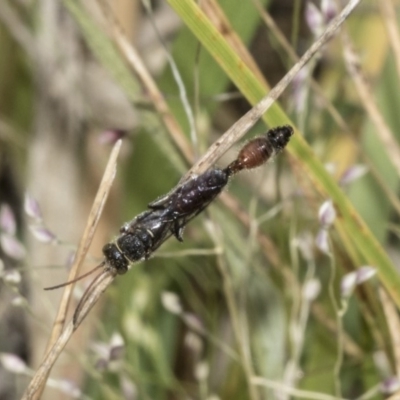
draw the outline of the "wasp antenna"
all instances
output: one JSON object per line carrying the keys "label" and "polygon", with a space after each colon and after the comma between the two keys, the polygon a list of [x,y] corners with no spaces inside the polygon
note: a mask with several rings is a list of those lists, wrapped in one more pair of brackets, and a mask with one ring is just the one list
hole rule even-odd
{"label": "wasp antenna", "polygon": [[57,285],[49,287],[44,288],[44,290],[53,290],[67,286],[81,280],[90,275],[94,272],[101,268],[105,265],[105,261],[104,261],[91,270],[84,274],[70,281]]}

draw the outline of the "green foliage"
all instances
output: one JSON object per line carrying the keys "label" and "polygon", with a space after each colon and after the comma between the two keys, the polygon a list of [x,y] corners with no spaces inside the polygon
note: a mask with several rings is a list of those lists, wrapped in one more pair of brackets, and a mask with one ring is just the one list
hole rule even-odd
{"label": "green foliage", "polygon": [[[321,91],[328,101],[344,118],[348,131],[343,132],[311,87],[309,78],[302,83],[308,92],[304,101],[308,106],[296,113],[290,101],[293,88],[288,89],[287,96],[270,108],[255,130],[288,123],[304,127],[304,135],[297,129],[286,153],[258,171],[244,173],[232,180],[225,197],[213,204],[186,227],[183,244],[172,239],[160,248],[154,258],[135,266],[109,289],[104,317],[96,324],[99,339],[107,343],[114,332],[120,332],[125,342],[123,359],[100,373],[93,368],[94,357],[84,354],[87,377],[84,392],[92,398],[125,398],[124,387],[134,387],[139,399],[214,399],[321,398],[384,398],[378,387],[385,378],[396,375],[399,362],[393,352],[391,318],[397,321],[397,314],[390,314],[382,296],[384,289],[394,305],[400,306],[400,279],[388,252],[397,250],[399,238],[388,234],[388,227],[398,232],[398,174],[387,146],[383,144],[377,127],[357,93],[344,67],[345,59],[333,44],[322,49],[315,64]],[[229,25],[220,32],[198,3],[188,0],[168,0],[184,24],[165,49],[174,60],[198,125],[199,147],[191,144],[189,118],[180,98],[181,94],[168,62],[156,80],[157,87],[166,98],[170,113],[183,133],[183,140],[200,153],[222,134],[222,129],[240,117],[234,103],[219,102],[216,97],[235,88],[250,105],[255,104],[271,89],[245,61],[237,42],[249,49],[258,29],[266,29],[253,1],[221,1],[219,7]],[[63,0],[64,4],[98,63],[110,74],[136,110],[140,125],[132,141],[133,152],[119,167],[120,190],[123,207],[117,212],[119,220],[129,219],[143,210],[149,202],[174,187],[192,160],[179,148],[170,129],[153,107],[143,107],[145,86],[128,66],[123,53],[79,1]],[[397,140],[399,127],[396,61],[388,49],[374,77],[370,101],[375,101]],[[359,285],[348,298],[341,291],[344,276],[367,265],[376,268],[378,276]],[[372,172],[344,187],[339,184],[343,171],[357,163],[366,163]],[[318,219],[319,206],[327,199],[332,199],[337,216],[333,227],[323,227]],[[326,254],[315,247],[315,238],[320,230],[327,229],[329,250]],[[353,22],[352,40],[357,41],[365,22],[362,18]],[[314,40],[307,30],[303,37],[293,37],[294,42],[311,44]],[[332,160],[338,163],[338,171],[329,174],[324,164]],[[288,15],[285,20],[297,32],[302,23]],[[232,150],[218,162],[223,167],[235,157]],[[228,39],[227,32],[237,36],[236,48]],[[386,370],[378,361],[378,355],[387,361]],[[169,304],[173,292],[178,310]],[[18,126],[16,117],[7,111],[7,116]],[[26,84],[21,88],[16,83],[16,93],[23,93]],[[334,44],[347,45],[337,37]],[[298,8],[294,15],[303,18]],[[0,90],[6,93],[2,79]]]}

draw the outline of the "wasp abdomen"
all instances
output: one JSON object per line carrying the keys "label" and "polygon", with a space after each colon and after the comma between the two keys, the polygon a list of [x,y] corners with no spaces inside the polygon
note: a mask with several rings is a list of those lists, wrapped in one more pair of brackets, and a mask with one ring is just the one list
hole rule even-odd
{"label": "wasp abdomen", "polygon": [[241,149],[237,157],[226,169],[227,174],[231,176],[244,169],[252,169],[262,165],[270,159],[274,155],[279,152],[285,147],[293,133],[293,127],[286,125],[272,129],[271,129],[264,135],[251,140]]}

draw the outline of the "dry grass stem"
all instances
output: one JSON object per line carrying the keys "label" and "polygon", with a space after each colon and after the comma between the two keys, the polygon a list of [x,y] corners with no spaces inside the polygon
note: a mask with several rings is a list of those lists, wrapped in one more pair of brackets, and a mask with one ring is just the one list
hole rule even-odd
{"label": "dry grass stem", "polygon": [[249,51],[245,46],[241,39],[232,27],[229,21],[226,17],[219,4],[214,0],[202,0],[200,4],[202,10],[220,33],[235,51],[242,61],[253,73],[257,78],[266,88],[268,85],[263,74]]}
{"label": "dry grass stem", "polygon": [[318,393],[314,391],[309,391],[298,389],[293,388],[286,386],[279,382],[274,381],[261,377],[253,377],[252,381],[254,385],[263,386],[272,389],[277,392],[281,392],[289,395],[308,399],[319,400],[348,400],[341,397],[326,394],[322,393]]}
{"label": "dry grass stem", "polygon": [[[67,280],[70,281],[76,278],[80,266],[84,260],[91,243],[107,197],[116,174],[116,164],[122,141],[119,139],[113,148],[91,210],[88,219],[83,235],[78,248],[74,262]],[[58,356],[71,335],[68,336],[62,335],[67,341],[60,347],[60,336],[64,326],[68,307],[72,294],[73,284],[65,287],[63,294],[45,354],[45,358],[35,375],[25,393],[27,399],[40,398],[41,394],[44,389],[47,378],[51,367],[55,361],[52,357]],[[48,360],[50,356],[53,361],[50,364]],[[81,323],[83,318],[79,318]]]}
{"label": "dry grass stem", "polygon": [[32,62],[37,61],[38,54],[36,50],[36,44],[32,32],[27,29],[27,25],[21,20],[17,13],[9,3],[7,0],[0,2],[0,19],[2,23],[6,27],[8,32],[12,35],[13,39],[17,42],[30,58]]}
{"label": "dry grass stem", "polygon": [[362,72],[358,57],[354,50],[349,37],[344,31],[343,33],[344,59],[346,63],[346,66],[358,92],[361,101],[377,130],[378,136],[383,144],[388,155],[399,176],[400,176],[400,147],[394,137],[393,133],[387,124],[379,109],[378,108],[368,82]]}
{"label": "dry grass stem", "polygon": [[42,392],[51,369],[75,331],[87,315],[103,293],[114,280],[115,276],[110,270],[104,270],[98,278],[96,278],[96,285],[86,298],[81,307],[74,317],[74,321],[70,321],[47,354],[31,381],[22,398],[22,400],[30,400],[39,397]]}
{"label": "dry grass stem", "polygon": [[[299,58],[291,45],[268,12],[263,7],[259,0],[252,0],[260,15],[266,25],[270,30],[279,44],[293,62],[297,62]],[[350,132],[350,129],[347,123],[328,98],[319,84],[313,77],[309,77],[309,82],[312,90],[318,95],[322,102],[321,107],[327,110],[340,129],[346,132]]]}
{"label": "dry grass stem", "polygon": [[379,294],[381,302],[386,318],[391,338],[392,344],[393,354],[395,365],[396,376],[400,379],[400,340],[399,336],[400,328],[400,324],[399,315],[396,307],[392,300],[381,286],[379,289]]}
{"label": "dry grass stem", "polygon": [[[188,179],[192,175],[202,173],[219,159],[223,153],[245,134],[262,116],[287,87],[300,70],[328,41],[361,0],[351,0],[338,16],[331,22],[324,33],[310,48],[291,69],[279,83],[264,98],[239,120],[217,141],[212,145],[206,153],[191,169],[183,179]],[[67,308],[72,294],[72,286],[67,286],[64,292],[49,344],[52,350],[47,351],[45,359],[39,368],[25,394],[23,399],[30,399],[40,397],[50,370],[59,355],[73,333],[114,278],[115,274],[106,268],[96,279],[97,283],[88,293],[74,317],[75,324],[72,320],[61,334],[64,325]],[[192,159],[193,155],[184,136],[175,120],[170,113],[164,100],[137,54],[121,32],[117,31],[115,35],[119,47],[141,78],[152,97],[157,109],[172,131],[176,142],[187,159]],[[77,275],[79,267],[83,261],[90,245],[116,170],[116,160],[121,144],[120,140],[114,147],[99,189],[97,194],[82,238],[80,242],[76,258],[68,280],[73,280]],[[229,293],[232,289],[230,279],[224,279],[228,302],[231,297]],[[249,381],[250,390],[253,399],[257,399],[258,395]],[[239,333],[238,317],[232,316],[237,325],[235,330]],[[251,369],[246,371],[250,381],[252,373]],[[230,309],[235,311],[235,304],[230,304]],[[242,359],[247,360],[246,355],[242,353]],[[250,365],[248,359],[247,367]]]}
{"label": "dry grass stem", "polygon": [[64,348],[66,344],[69,340],[74,330],[72,321],[70,322],[54,344],[49,352],[47,353],[45,358],[36,372],[24,394],[21,400],[29,400],[34,399],[40,397],[44,387],[49,373],[52,367]]}
{"label": "dry grass stem", "polygon": [[400,79],[400,37],[398,29],[397,12],[392,0],[382,0],[377,3],[380,5],[381,11],[383,17],[383,21],[387,30],[388,35],[390,43],[394,53],[397,71],[398,76]]}
{"label": "dry grass stem", "polygon": [[266,96],[241,118],[220,138],[215,142],[210,147],[203,157],[191,168],[182,180],[188,179],[193,175],[199,174],[203,172],[217,161],[232,145],[246,134],[279,97],[298,73],[315,54],[328,42],[358,4],[361,0],[351,0],[337,17],[332,20],[322,35],[306,52],[273,89]]}
{"label": "dry grass stem", "polygon": [[102,1],[98,1],[103,13],[103,17],[110,21],[109,25],[113,28],[111,34],[117,47],[128,64],[134,73],[139,77],[159,116],[163,121],[173,141],[188,162],[191,163],[194,161],[194,153],[186,137],[179,124],[170,110],[167,103],[142,59],[132,44],[128,40],[120,25],[114,16],[112,10],[106,10],[107,5]]}

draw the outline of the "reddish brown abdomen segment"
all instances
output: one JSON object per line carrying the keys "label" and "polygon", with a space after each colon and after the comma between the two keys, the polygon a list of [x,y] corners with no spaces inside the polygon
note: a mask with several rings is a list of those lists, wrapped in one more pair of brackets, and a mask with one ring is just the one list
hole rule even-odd
{"label": "reddish brown abdomen segment", "polygon": [[254,139],[249,142],[242,148],[237,157],[236,162],[238,170],[245,169],[252,169],[257,167],[263,164],[270,158],[273,153],[273,148],[267,139],[263,137],[259,137]]}

